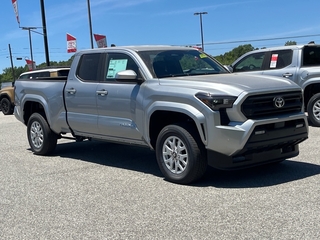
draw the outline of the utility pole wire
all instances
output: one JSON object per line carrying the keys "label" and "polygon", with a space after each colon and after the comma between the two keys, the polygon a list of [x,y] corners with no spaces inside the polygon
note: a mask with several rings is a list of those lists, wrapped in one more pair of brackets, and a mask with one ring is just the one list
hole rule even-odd
{"label": "utility pole wire", "polygon": [[[302,38],[311,37],[320,36],[320,34],[315,34],[313,35],[304,35],[298,36],[284,37],[270,38],[260,39],[242,40],[229,41],[221,42],[215,42],[205,43],[205,45],[211,45],[226,44],[237,43],[250,42],[267,41],[278,40],[287,39]],[[201,45],[199,44],[188,44],[191,45]]]}

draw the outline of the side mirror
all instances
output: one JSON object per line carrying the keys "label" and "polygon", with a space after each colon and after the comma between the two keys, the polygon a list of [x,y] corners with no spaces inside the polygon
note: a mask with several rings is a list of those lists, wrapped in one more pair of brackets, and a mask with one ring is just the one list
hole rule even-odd
{"label": "side mirror", "polygon": [[119,71],[115,76],[116,80],[132,80],[137,78],[137,74],[132,70],[122,70],[124,71]]}
{"label": "side mirror", "polygon": [[123,82],[128,82],[128,83],[132,82],[139,83],[139,84],[143,82],[141,78],[140,80],[137,76],[136,72],[132,70],[122,70],[124,71],[119,71],[115,76],[116,81]]}

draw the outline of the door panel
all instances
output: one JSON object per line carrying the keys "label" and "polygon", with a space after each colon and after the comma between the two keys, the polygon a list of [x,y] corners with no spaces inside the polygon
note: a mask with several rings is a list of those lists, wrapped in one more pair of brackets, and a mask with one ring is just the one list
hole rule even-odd
{"label": "door panel", "polygon": [[75,81],[68,81],[65,90],[65,97],[67,112],[67,116],[69,125],[73,131],[77,132],[90,133],[98,133],[97,123],[97,119],[98,115],[96,105],[96,95],[97,83],[84,83],[79,81],[73,80]]}
{"label": "door panel", "polygon": [[102,53],[89,53],[82,55],[79,61],[78,67],[76,71],[71,72],[64,91],[67,114],[68,123],[71,128],[74,132],[86,135],[99,134],[98,124],[97,123],[98,119],[97,102],[96,93],[99,80],[98,80],[101,76],[101,66],[103,55]]}
{"label": "door panel", "polygon": [[98,124],[99,130],[101,134],[116,137],[120,136],[122,138],[134,139],[138,140],[142,137],[136,126],[135,121],[137,113],[137,100],[136,98],[140,90],[140,86],[138,84],[106,83],[100,83],[98,86],[98,90],[107,91],[107,95],[97,95],[97,103],[99,116],[98,119]]}
{"label": "door panel", "polygon": [[97,110],[99,115],[98,120],[98,127],[101,134],[111,137],[119,137],[125,139],[131,139],[137,141],[142,141],[142,136],[137,127],[135,121],[138,114],[136,110],[141,107],[137,100],[140,90],[140,85],[136,83],[136,80],[132,80],[124,81],[122,78],[121,82],[116,79],[116,73],[123,70],[134,70],[139,78],[140,77],[138,65],[135,62],[129,55],[122,53],[109,53],[107,59],[104,74],[104,79],[99,84],[97,90]]}

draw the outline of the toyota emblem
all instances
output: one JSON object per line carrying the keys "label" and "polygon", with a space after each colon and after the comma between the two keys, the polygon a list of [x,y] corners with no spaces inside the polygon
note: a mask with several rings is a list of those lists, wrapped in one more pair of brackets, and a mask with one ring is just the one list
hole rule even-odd
{"label": "toyota emblem", "polygon": [[282,108],[285,104],[285,100],[281,97],[275,97],[273,100],[274,106],[277,108]]}

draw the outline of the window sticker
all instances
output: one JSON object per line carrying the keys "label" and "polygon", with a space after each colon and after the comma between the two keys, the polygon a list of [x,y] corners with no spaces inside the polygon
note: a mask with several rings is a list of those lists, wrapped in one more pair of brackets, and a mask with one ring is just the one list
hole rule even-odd
{"label": "window sticker", "polygon": [[271,58],[270,67],[271,68],[276,68],[277,63],[278,59],[278,54],[272,54]]}
{"label": "window sticker", "polygon": [[106,79],[112,78],[115,78],[116,73],[123,70],[126,70],[128,59],[111,59],[109,63],[109,65]]}

